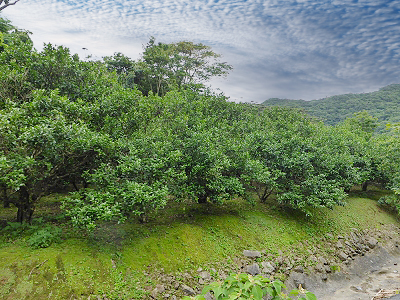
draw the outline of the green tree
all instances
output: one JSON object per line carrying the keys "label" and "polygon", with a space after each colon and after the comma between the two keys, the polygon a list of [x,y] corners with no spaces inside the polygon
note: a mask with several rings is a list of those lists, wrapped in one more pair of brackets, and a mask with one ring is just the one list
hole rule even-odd
{"label": "green tree", "polygon": [[196,44],[192,42],[184,41],[169,44],[161,43],[156,43],[153,36],[145,47],[139,66],[144,74],[143,78],[139,83],[139,88],[146,94],[150,90],[159,95],[165,95],[171,86],[175,85],[180,88],[186,85],[202,84],[204,82],[215,76],[223,76],[228,74],[228,71],[232,69],[230,65],[224,62],[219,62],[220,55],[212,51],[211,47],[205,45],[200,43]]}
{"label": "green tree", "polygon": [[21,222],[26,221],[30,222],[34,210],[35,204],[41,197],[66,184],[81,179],[84,172],[94,169],[98,164],[100,157],[106,157],[111,154],[110,150],[113,144],[107,136],[90,130],[87,125],[76,115],[76,106],[65,97],[60,97],[55,90],[49,95],[44,91],[35,91],[31,101],[17,106],[10,102],[0,113],[0,155],[1,161],[0,182],[3,188],[10,191],[11,197],[6,197],[6,201],[12,203],[18,208],[17,221]]}

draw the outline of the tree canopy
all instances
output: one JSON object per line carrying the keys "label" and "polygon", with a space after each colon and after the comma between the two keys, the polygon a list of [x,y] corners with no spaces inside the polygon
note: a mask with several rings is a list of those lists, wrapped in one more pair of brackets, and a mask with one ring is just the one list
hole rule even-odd
{"label": "tree canopy", "polygon": [[338,205],[344,205],[347,194],[354,185],[362,184],[365,189],[372,183],[378,183],[399,193],[400,174],[398,148],[398,123],[389,125],[391,133],[378,135],[373,133],[378,124],[376,118],[363,111],[355,114],[335,126],[326,125],[297,108],[283,107],[261,107],[245,103],[232,103],[222,94],[217,94],[202,84],[212,76],[225,75],[231,68],[228,64],[216,62],[219,57],[207,46],[186,41],[169,44],[157,43],[152,38],[145,48],[141,59],[137,62],[120,53],[99,61],[84,61],[64,47],[48,44],[40,51],[34,49],[27,33],[27,39],[22,39],[9,22],[2,20],[1,30],[9,36],[2,39],[0,55],[0,187],[4,204],[18,207],[17,221],[31,221],[36,204],[43,196],[59,190],[75,189],[64,201],[63,208],[75,225],[90,229],[103,220],[122,222],[132,217],[144,222],[148,214],[157,212],[173,201],[184,205],[189,202],[221,204],[239,197],[249,202],[260,201],[266,205],[301,211],[306,218],[320,208],[333,208]]}

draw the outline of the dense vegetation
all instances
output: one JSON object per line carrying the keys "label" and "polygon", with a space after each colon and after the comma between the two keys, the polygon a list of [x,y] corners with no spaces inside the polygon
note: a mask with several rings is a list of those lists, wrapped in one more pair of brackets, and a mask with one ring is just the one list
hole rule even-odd
{"label": "dense vegetation", "polygon": [[398,165],[398,137],[395,126],[392,135],[373,136],[372,132],[377,125],[376,119],[363,112],[334,127],[325,125],[294,108],[269,107],[261,108],[244,103],[237,104],[226,101],[226,96],[209,91],[202,82],[213,76],[223,75],[232,67],[218,61],[219,56],[205,45],[183,42],[171,44],[156,43],[153,37],[146,46],[142,58],[136,62],[119,53],[100,61],[81,60],[77,55],[71,55],[68,48],[47,44],[41,52],[34,49],[28,33],[17,30],[3,18],[1,22],[0,83],[0,182],[4,206],[15,205],[18,209],[17,220],[30,222],[36,205],[44,195],[73,186],[76,191],[64,201],[63,207],[75,225],[93,229],[98,221],[104,220],[124,222],[128,218],[137,217],[144,222],[148,213],[165,207],[168,201],[181,201],[190,199],[199,203],[222,203],[236,197],[242,197],[250,202],[254,201],[253,192],[263,203],[273,194],[279,205],[311,214],[311,208],[344,205],[347,191],[356,184],[362,184],[366,189],[369,182],[378,182],[397,191]]}
{"label": "dense vegetation", "polygon": [[377,118],[380,124],[377,128],[377,131],[384,132],[387,123],[395,123],[400,122],[400,84],[393,84],[382,88],[377,91],[369,93],[353,94],[337,95],[316,100],[308,101],[271,98],[262,103],[263,105],[270,106],[280,106],[301,108],[311,115],[319,118],[329,125],[335,125],[354,115],[352,114],[362,111],[366,111],[371,115]]}
{"label": "dense vegetation", "polygon": [[[232,68],[207,46],[186,41],[168,44],[156,43],[152,37],[137,62],[119,52],[98,62],[80,58],[65,47],[48,44],[40,51],[35,50],[27,32],[16,28],[8,21],[0,18],[0,199],[3,203],[0,216],[16,210],[16,222],[4,222],[0,237],[2,266],[0,296],[9,297],[68,298],[95,295],[111,299],[131,298],[140,299],[149,294],[143,287],[153,284],[157,273],[153,277],[144,271],[155,266],[171,271],[202,265],[212,260],[230,259],[231,255],[256,244],[274,253],[309,239],[310,243],[296,249],[306,253],[310,245],[328,232],[339,233],[341,229],[396,222],[381,211],[372,200],[355,198],[345,207],[349,190],[359,184],[365,191],[372,182],[391,189],[393,193],[373,192],[382,204],[400,211],[400,165],[399,124],[391,124],[389,134],[374,135],[379,120],[366,112],[355,113],[335,126],[328,126],[298,109],[273,106],[261,107],[244,103],[230,103],[223,94],[218,94],[205,87],[204,83],[213,76],[224,76]],[[280,291],[280,285],[261,278],[249,279],[247,275],[238,275],[211,287],[215,293],[252,293],[259,296]],[[51,248],[62,236],[64,243]],[[43,268],[43,279],[36,274],[39,268]]]}

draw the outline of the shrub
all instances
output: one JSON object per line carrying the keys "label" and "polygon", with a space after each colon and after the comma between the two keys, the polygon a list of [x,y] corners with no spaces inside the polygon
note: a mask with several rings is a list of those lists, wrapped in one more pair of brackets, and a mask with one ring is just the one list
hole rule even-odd
{"label": "shrub", "polygon": [[[206,299],[205,295],[210,292],[214,295],[214,299],[218,300],[249,299],[262,300],[264,296],[268,295],[272,297],[271,300],[293,299],[281,291],[286,287],[281,281],[277,280],[271,282],[271,280],[260,275],[254,276],[246,274],[242,274],[232,274],[222,282],[214,282],[204,288],[201,294],[194,297],[184,297],[183,299],[190,300],[188,299],[199,300]],[[316,300],[315,295],[299,286],[299,289],[292,290],[290,294],[296,297],[300,300]]]}

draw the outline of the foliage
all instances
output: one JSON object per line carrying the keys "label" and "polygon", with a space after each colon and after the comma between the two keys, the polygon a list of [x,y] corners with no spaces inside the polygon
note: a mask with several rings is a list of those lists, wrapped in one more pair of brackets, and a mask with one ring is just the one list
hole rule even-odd
{"label": "foliage", "polygon": [[[205,295],[211,291],[216,300],[233,299],[255,299],[259,300],[264,299],[264,296],[268,295],[274,299],[278,300],[283,299],[292,299],[281,291],[286,288],[284,284],[278,280],[273,281],[260,275],[254,276],[246,274],[242,274],[232,274],[226,278],[223,282],[215,282],[205,287],[200,295],[193,297],[185,297],[182,299],[194,299],[199,300],[206,299]],[[289,293],[292,295],[300,295],[299,300],[313,300],[317,298],[311,293],[301,288],[301,285],[298,290],[293,290]]]}
{"label": "foliage", "polygon": [[166,44],[160,42],[156,43],[153,36],[145,47],[141,60],[138,64],[137,76],[139,89],[147,95],[149,91],[162,96],[174,86],[181,88],[188,85],[196,85],[204,82],[215,76],[225,76],[232,67],[228,64],[224,62],[219,62],[220,55],[214,52],[210,47],[200,43],[196,44],[188,41],[182,41],[175,43]]}
{"label": "foliage", "polygon": [[43,248],[47,248],[53,243],[59,242],[62,234],[62,229],[58,227],[49,224],[43,225],[43,218],[37,218],[32,224],[17,222],[7,222],[7,226],[2,229],[1,232],[10,238],[14,239],[21,236],[28,235],[27,244],[34,249]]}
{"label": "foliage", "polygon": [[33,92],[33,101],[24,103],[18,107],[9,102],[2,112],[0,123],[0,160],[3,167],[0,173],[0,183],[8,188],[17,195],[11,202],[19,208],[18,221],[30,221],[33,211],[35,202],[54,188],[69,182],[81,180],[83,172],[94,167],[98,157],[106,154],[112,145],[107,136],[90,130],[87,125],[80,121],[76,120],[76,106],[65,98],[59,96],[57,91],[51,92],[49,96],[43,91]]}
{"label": "foliage", "polygon": [[62,232],[61,228],[60,228],[53,226],[47,226],[42,229],[39,230],[32,235],[27,241],[29,246],[35,249],[42,248],[47,248],[53,243],[60,241],[60,237]]}

